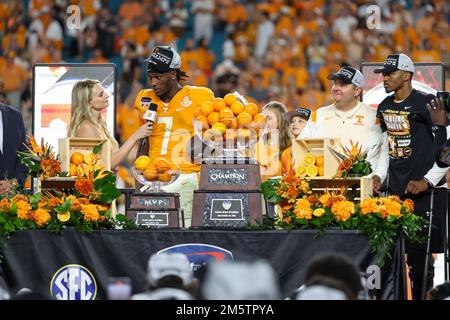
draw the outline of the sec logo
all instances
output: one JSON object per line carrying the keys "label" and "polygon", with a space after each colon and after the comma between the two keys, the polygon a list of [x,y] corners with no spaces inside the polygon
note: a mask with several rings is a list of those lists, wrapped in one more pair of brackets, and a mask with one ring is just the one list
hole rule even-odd
{"label": "sec logo", "polygon": [[50,284],[50,291],[52,296],[59,300],[94,300],[97,293],[97,285],[94,277],[90,271],[83,266],[76,264],[71,264],[61,267],[54,275]]}

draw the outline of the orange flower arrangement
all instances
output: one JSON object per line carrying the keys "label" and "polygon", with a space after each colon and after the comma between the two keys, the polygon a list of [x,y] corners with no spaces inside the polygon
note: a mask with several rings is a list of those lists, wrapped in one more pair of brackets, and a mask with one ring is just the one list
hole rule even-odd
{"label": "orange flower arrangement", "polygon": [[100,217],[97,206],[92,204],[89,204],[85,205],[81,205],[81,211],[84,216],[84,220],[87,221],[98,221]]}
{"label": "orange flower arrangement", "polygon": [[88,197],[93,189],[93,182],[90,180],[86,178],[78,178],[75,183],[75,187],[80,193],[81,194]]}
{"label": "orange flower arrangement", "polygon": [[37,224],[40,227],[47,223],[51,218],[50,211],[42,208],[39,208],[31,213],[31,217]]}
{"label": "orange flower arrangement", "polygon": [[61,172],[61,167],[59,162],[53,150],[52,146],[47,143],[46,144],[42,138],[40,146],[38,144],[33,136],[29,135],[27,138],[28,142],[27,151],[25,152],[19,150],[18,155],[23,164],[28,167],[30,175],[42,179],[58,176]]}
{"label": "orange flower arrangement", "polygon": [[296,202],[294,210],[295,217],[300,219],[304,219],[311,220],[313,211],[311,208],[311,203],[306,199],[298,199]]}
{"label": "orange flower arrangement", "polygon": [[345,200],[340,200],[342,201],[337,201],[332,205],[331,210],[334,215],[338,221],[347,221],[355,212],[355,204],[352,202]]}

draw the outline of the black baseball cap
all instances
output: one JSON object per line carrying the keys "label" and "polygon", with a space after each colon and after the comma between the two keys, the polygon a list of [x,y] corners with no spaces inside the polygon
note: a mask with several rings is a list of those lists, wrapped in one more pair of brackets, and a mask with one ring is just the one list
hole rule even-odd
{"label": "black baseball cap", "polygon": [[364,78],[361,72],[358,70],[350,66],[344,66],[336,73],[332,73],[327,76],[328,81],[329,80],[340,80],[343,82],[347,84],[353,84],[358,87],[363,87],[364,85]]}
{"label": "black baseball cap", "polygon": [[415,69],[414,65],[411,59],[406,55],[402,53],[398,54],[393,54],[388,56],[384,62],[382,68],[376,69],[375,68],[374,73],[378,73],[389,74],[393,72],[398,70],[402,70],[414,73]]}
{"label": "black baseball cap", "polygon": [[156,46],[153,50],[151,54],[145,61],[148,62],[147,72],[161,73],[165,73],[181,69],[181,59],[179,55],[173,47],[167,46]]}
{"label": "black baseball cap", "polygon": [[290,122],[293,117],[295,116],[299,116],[307,121],[308,121],[311,115],[312,111],[309,109],[301,107],[299,107],[292,111],[290,111],[284,114],[284,117],[287,122]]}

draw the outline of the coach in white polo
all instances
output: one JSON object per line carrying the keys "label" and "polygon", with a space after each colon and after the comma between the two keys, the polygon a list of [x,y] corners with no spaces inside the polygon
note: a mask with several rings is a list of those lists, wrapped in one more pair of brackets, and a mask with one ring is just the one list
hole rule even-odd
{"label": "coach in white polo", "polygon": [[350,66],[344,66],[336,73],[332,73],[328,75],[328,79],[332,81],[332,85],[331,92],[334,102],[333,104],[319,108],[311,117],[311,121],[315,123],[315,130],[310,135],[310,137],[330,138],[340,138],[343,146],[350,147],[350,139],[354,143],[358,142],[362,146],[362,150],[370,149],[367,159],[371,164],[373,172],[371,175],[374,179],[374,184],[379,184],[386,178],[389,159],[388,158],[388,144],[386,134],[382,133],[380,126],[376,117],[376,109],[372,108],[368,105],[359,101],[364,83],[364,79],[362,73],[358,70]]}

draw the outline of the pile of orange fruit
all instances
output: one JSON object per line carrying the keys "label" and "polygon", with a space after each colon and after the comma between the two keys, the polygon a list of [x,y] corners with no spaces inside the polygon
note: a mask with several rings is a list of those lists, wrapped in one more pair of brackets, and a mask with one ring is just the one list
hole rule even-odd
{"label": "pile of orange fruit", "polygon": [[296,174],[301,177],[305,177],[306,176],[311,177],[320,176],[324,176],[324,156],[320,155],[306,154],[303,160],[303,164],[302,164],[297,167]]}
{"label": "pile of orange fruit", "polygon": [[235,94],[230,93],[221,98],[215,98],[212,101],[208,100],[203,102],[195,112],[194,117],[200,124],[202,128],[202,132],[203,140],[207,140],[214,141],[218,139],[225,140],[235,140],[239,138],[247,139],[258,133],[259,129],[263,128],[267,124],[267,119],[265,115],[259,112],[258,106],[253,103],[244,104]]}
{"label": "pile of orange fruit", "polygon": [[84,154],[78,151],[76,151],[71,154],[69,168],[69,175],[72,176],[82,175],[87,171],[83,169],[87,169],[89,171],[93,170],[95,171],[103,168],[98,162],[98,158],[96,154],[92,153]]}
{"label": "pile of orange fruit", "polygon": [[172,180],[172,176],[176,174],[177,168],[174,164],[164,158],[157,158],[152,161],[148,156],[139,156],[135,161],[134,165],[136,170],[144,176],[147,181],[155,181],[168,182]]}

